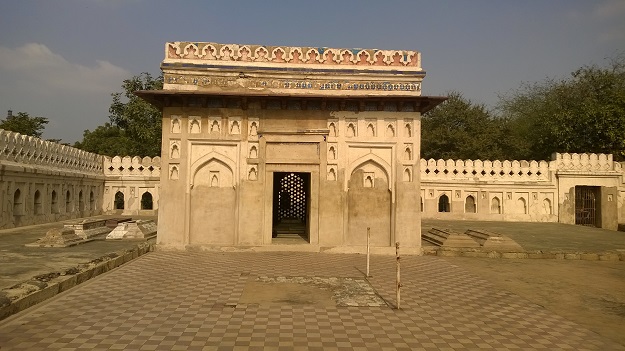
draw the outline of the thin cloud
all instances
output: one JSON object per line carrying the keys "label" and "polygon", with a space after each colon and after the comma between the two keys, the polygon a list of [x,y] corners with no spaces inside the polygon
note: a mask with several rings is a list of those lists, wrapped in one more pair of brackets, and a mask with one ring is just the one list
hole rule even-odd
{"label": "thin cloud", "polygon": [[577,24],[582,21],[595,28],[595,39],[604,44],[623,44],[625,41],[625,23],[622,19],[625,15],[625,1],[621,0],[606,0],[594,3],[583,10],[579,9],[568,10],[565,15],[569,20]]}
{"label": "thin cloud", "polygon": [[606,1],[599,3],[594,9],[592,13],[594,18],[601,20],[603,20],[615,18],[619,18],[625,15],[625,1],[621,0],[606,0]]}
{"label": "thin cloud", "polygon": [[70,62],[59,54],[55,53],[45,45],[37,43],[29,43],[17,48],[0,47],[0,76],[9,75],[16,78],[14,82],[20,86],[35,90],[52,89],[58,89],[62,92],[71,93],[109,93],[117,88],[122,80],[131,76],[128,71],[103,60],[97,60],[93,65],[87,66]]}

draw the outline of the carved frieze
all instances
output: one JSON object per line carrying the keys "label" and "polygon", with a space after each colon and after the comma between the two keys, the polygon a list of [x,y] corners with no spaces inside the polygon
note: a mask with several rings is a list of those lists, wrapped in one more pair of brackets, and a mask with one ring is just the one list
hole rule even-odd
{"label": "carved frieze", "polygon": [[386,91],[421,92],[421,81],[408,82],[404,81],[379,81],[320,79],[308,79],[304,80],[282,79],[251,78],[241,79],[221,77],[214,77],[202,76],[194,74],[182,74],[164,73],[164,82],[168,84],[185,85],[192,85],[203,87],[236,88],[263,89],[315,90],[352,91]]}

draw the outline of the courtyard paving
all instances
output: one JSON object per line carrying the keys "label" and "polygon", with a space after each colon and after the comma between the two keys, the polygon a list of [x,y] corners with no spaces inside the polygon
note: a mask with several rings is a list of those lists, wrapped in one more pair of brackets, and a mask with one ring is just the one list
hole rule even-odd
{"label": "courtyard paving", "polygon": [[[64,222],[50,223],[0,230],[0,289],[4,289],[29,279],[34,276],[47,273],[61,271],[92,260],[116,251],[130,249],[137,246],[137,241],[105,240],[93,241],[70,247],[24,247],[25,244],[32,243],[45,235],[47,231],[53,228],[61,228]],[[121,218],[130,216],[108,215],[90,217],[96,219]],[[133,216],[132,219],[149,219],[156,220],[156,216]],[[67,223],[77,221],[68,219]]]}
{"label": "courtyard paving", "polygon": [[[600,252],[614,250],[625,250],[625,232],[585,226],[556,223],[522,222],[477,221],[463,220],[423,219],[422,224],[422,233],[434,227],[441,228],[447,228],[464,233],[467,229],[480,229],[494,232],[508,236],[519,244],[526,250]],[[429,245],[426,241],[423,245]]]}
{"label": "courtyard paving", "polygon": [[[389,256],[373,256],[372,277],[364,281],[364,255],[292,252],[153,252],[5,320],[0,322],[0,350],[217,350],[248,349],[289,350],[293,349],[344,350],[358,349],[455,350],[477,349],[496,350],[625,350],[622,323],[625,304],[621,295],[623,262],[589,262],[554,260],[509,260],[414,257],[402,257],[402,309],[395,310],[395,259]],[[62,222],[0,231],[0,288],[6,288],[36,275],[62,270],[116,251],[135,248],[138,242],[116,241],[95,241],[69,248],[28,248],[23,245],[34,241]],[[600,251],[625,249],[625,233],[554,223],[530,223],[424,220],[421,228],[442,227],[462,231],[479,228],[510,236],[528,250]],[[362,297],[349,295],[356,290],[367,290],[369,295]],[[371,289],[381,298],[382,304],[370,296]],[[552,274],[544,277],[537,276],[536,272]]]}
{"label": "courtyard paving", "polygon": [[249,253],[243,252],[169,252],[157,251],[145,255],[26,311],[0,322],[0,350],[332,350],[625,350],[622,346],[519,296],[502,289],[450,262],[438,257],[416,256],[402,258],[402,297],[400,310],[395,309],[395,258],[391,256],[372,256],[370,284],[388,305],[368,307],[338,307],[296,297],[282,300],[241,300],[247,286],[263,277],[363,278],[365,255],[280,252]]}

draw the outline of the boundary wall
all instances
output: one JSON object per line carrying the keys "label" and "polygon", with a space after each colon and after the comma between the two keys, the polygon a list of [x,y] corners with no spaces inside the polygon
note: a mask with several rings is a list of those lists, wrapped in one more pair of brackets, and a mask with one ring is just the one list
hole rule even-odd
{"label": "boundary wall", "polygon": [[102,191],[104,184],[104,175],[102,171],[102,156],[64,145],[0,129],[0,201],[2,212],[0,228],[10,228],[19,226],[59,221],[101,214]]}
{"label": "boundary wall", "polygon": [[[139,214],[154,215],[158,208],[158,195],[160,172],[160,158],[116,157],[112,158],[88,152],[68,146],[13,132],[0,129],[0,229],[67,220],[103,214]],[[150,194],[152,206],[149,210],[141,210],[141,198],[146,192]],[[120,191],[124,196],[122,210],[116,210],[114,195]]]}
{"label": "boundary wall", "polygon": [[124,157],[117,156],[113,157],[104,156],[104,165],[103,169],[105,177],[105,185],[103,197],[103,204],[102,208],[105,213],[113,213],[127,215],[156,215],[157,213],[160,194],[160,166],[161,160],[158,156],[153,158],[147,157],[141,158],[137,156],[133,157],[126,156]]}
{"label": "boundary wall", "polygon": [[[596,188],[597,225],[603,228],[616,230],[619,223],[625,223],[625,163],[614,162],[612,155],[555,153],[550,161],[420,160],[418,164],[421,181],[420,208],[422,218],[509,221],[533,221],[575,224],[581,207],[575,201],[577,187]],[[109,157],[87,152],[68,146],[0,129],[0,229],[65,220],[103,214],[138,215],[156,215],[160,196],[161,157]]]}
{"label": "boundary wall", "polygon": [[554,153],[551,161],[493,161],[471,160],[420,160],[421,192],[421,206],[422,218],[479,220],[556,222],[576,224],[576,217],[582,209],[579,201],[576,207],[575,189],[579,187],[589,187],[596,190],[597,226],[616,230],[619,223],[625,223],[625,180],[624,173],[625,163],[614,162],[612,155],[596,154]]}

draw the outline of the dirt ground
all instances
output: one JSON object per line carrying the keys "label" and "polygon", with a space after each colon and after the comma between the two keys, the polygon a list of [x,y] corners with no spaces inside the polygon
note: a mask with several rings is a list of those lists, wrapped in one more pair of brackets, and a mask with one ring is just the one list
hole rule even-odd
{"label": "dirt ground", "polygon": [[447,261],[491,282],[496,286],[521,296],[536,304],[577,323],[603,336],[625,345],[625,262],[621,261],[610,262],[596,261],[550,260],[536,260],[532,259],[516,260],[463,258],[449,257]]}

